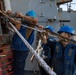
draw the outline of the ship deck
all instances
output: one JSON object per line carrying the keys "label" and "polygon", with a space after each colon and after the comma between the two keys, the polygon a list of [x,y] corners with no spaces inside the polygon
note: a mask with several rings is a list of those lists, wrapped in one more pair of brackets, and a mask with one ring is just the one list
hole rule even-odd
{"label": "ship deck", "polygon": [[36,72],[30,71],[25,71],[25,75],[41,75],[40,72]]}

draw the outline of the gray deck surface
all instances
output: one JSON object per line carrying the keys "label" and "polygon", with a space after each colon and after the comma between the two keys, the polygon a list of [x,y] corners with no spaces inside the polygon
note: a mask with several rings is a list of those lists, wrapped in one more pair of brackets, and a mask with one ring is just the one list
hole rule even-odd
{"label": "gray deck surface", "polygon": [[25,71],[25,75],[40,75],[40,73],[38,72],[29,71]]}

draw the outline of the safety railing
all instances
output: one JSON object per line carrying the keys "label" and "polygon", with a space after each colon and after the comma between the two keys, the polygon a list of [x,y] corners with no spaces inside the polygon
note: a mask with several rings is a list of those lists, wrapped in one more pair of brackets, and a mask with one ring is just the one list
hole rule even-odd
{"label": "safety railing", "polygon": [[10,46],[9,45],[5,45],[2,47],[0,47],[0,75],[12,75],[13,74],[12,67],[13,58],[13,54]]}

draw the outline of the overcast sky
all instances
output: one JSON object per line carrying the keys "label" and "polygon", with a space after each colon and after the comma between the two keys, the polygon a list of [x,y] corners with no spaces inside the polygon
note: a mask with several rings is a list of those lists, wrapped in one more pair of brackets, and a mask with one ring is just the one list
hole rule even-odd
{"label": "overcast sky", "polygon": [[[71,5],[71,9],[76,10],[76,0],[74,0],[70,3],[73,3]],[[61,7],[64,9],[62,10],[67,10],[67,4],[63,4],[65,5],[61,5]]]}

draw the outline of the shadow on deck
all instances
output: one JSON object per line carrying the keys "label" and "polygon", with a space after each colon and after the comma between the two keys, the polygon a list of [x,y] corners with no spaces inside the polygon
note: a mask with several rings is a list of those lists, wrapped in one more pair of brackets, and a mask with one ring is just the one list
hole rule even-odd
{"label": "shadow on deck", "polygon": [[40,72],[39,71],[33,72],[35,71],[25,71],[25,75],[40,75]]}

